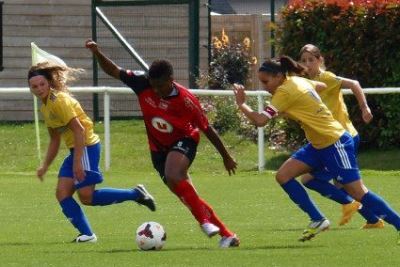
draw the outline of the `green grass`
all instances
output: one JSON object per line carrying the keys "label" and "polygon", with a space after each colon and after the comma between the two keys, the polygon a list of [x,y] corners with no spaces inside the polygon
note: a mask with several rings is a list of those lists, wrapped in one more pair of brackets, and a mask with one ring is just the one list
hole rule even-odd
{"label": "green grass", "polygon": [[[97,244],[75,244],[67,243],[77,234],[63,216],[54,196],[56,177],[59,165],[67,151],[63,149],[49,171],[44,182],[40,183],[35,176],[35,170],[38,165],[33,124],[13,125],[0,125],[1,144],[0,179],[0,266],[364,266],[398,266],[400,262],[398,258],[400,247],[395,245],[397,236],[395,230],[389,226],[379,230],[358,230],[364,221],[357,214],[347,226],[337,227],[340,216],[340,206],[314,193],[310,193],[323,211],[332,222],[331,230],[324,233],[308,243],[299,243],[297,239],[308,222],[306,217],[288,198],[274,180],[274,171],[288,154],[277,154],[267,151],[267,170],[262,173],[257,173],[257,149],[255,144],[240,140],[232,135],[224,135],[224,139],[240,164],[236,175],[230,177],[225,173],[220,157],[204,137],[199,147],[199,153],[191,169],[191,174],[199,194],[212,205],[218,214],[241,238],[241,247],[222,251],[217,246],[218,238],[209,239],[204,236],[186,208],[167,189],[156,174],[151,165],[144,128],[141,121],[112,121],[112,155],[111,170],[105,173],[105,181],[102,186],[130,187],[143,182],[156,198],[158,205],[158,211],[153,214],[144,208],[131,203],[102,207],[84,207],[99,240]],[[360,162],[364,179],[367,186],[387,199],[395,209],[400,210],[400,199],[398,195],[400,168],[400,155],[398,151],[369,151],[360,153]],[[141,223],[148,220],[160,222],[166,229],[168,236],[165,248],[158,252],[139,252],[134,242],[134,232]],[[48,141],[46,131],[41,127],[43,154]],[[103,136],[102,124],[97,124],[96,129]]]}

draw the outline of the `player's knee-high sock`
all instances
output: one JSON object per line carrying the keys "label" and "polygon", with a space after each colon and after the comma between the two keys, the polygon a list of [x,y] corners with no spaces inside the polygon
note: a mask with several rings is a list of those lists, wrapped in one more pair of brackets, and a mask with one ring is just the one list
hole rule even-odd
{"label": "player's knee-high sock", "polygon": [[207,209],[209,214],[209,221],[220,228],[220,233],[219,231],[220,236],[225,236],[225,237],[234,235],[232,234],[234,233],[230,231],[219,218],[213,210],[213,208],[206,202],[202,199],[200,199],[203,203]]}
{"label": "player's knee-high sock", "polygon": [[281,186],[289,196],[293,202],[297,204],[303,211],[307,213],[312,221],[317,221],[321,220],[325,217],[324,216],[315,205],[305,190],[297,180],[293,179],[282,185]]}
{"label": "player's knee-high sock", "polygon": [[173,190],[173,191],[179,198],[189,209],[197,221],[201,224],[202,224],[209,221],[207,215],[208,211],[206,207],[200,199],[197,193],[192,185],[185,179],[184,179],[177,184]]}
{"label": "player's knee-high sock", "polygon": [[378,222],[379,221],[379,217],[376,215],[369,209],[363,205],[362,205],[361,209],[358,210],[359,214],[364,218],[365,218],[368,224],[374,224]]}
{"label": "player's knee-high sock", "polygon": [[140,195],[140,193],[135,189],[125,189],[107,188],[103,188],[101,189],[95,190],[93,193],[92,201],[92,205],[95,206],[103,206],[121,202],[129,200],[136,200]]}
{"label": "player's knee-high sock", "polygon": [[387,202],[378,195],[374,193],[370,190],[369,192],[365,194],[361,200],[362,205],[371,210],[372,212],[380,217],[387,222],[391,224],[399,231],[400,231],[400,217],[390,206]]}
{"label": "player's knee-high sock", "polygon": [[64,214],[78,231],[81,233],[79,234],[89,235],[89,236],[93,234],[91,228],[87,219],[84,213],[79,205],[72,197],[69,197],[59,202]]}
{"label": "player's knee-high sock", "polygon": [[315,191],[319,193],[323,196],[327,198],[331,199],[341,204],[348,204],[352,202],[353,202],[353,198],[346,192],[343,191],[339,189],[335,186],[329,182],[315,179],[313,179],[304,184],[304,186]]}

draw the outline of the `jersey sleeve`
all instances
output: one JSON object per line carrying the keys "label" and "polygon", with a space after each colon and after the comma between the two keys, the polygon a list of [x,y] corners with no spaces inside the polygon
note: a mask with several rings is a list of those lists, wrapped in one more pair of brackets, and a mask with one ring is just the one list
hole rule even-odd
{"label": "jersey sleeve", "polygon": [[290,105],[290,96],[285,90],[278,88],[274,95],[272,97],[270,104],[266,107],[262,113],[271,119],[272,118],[278,116],[280,112],[281,113],[285,111]]}
{"label": "jersey sleeve", "polygon": [[340,89],[342,85],[342,80],[338,75],[337,77],[334,73],[327,71],[325,72],[324,73],[324,80],[325,80],[327,85],[331,88],[336,88],[340,90]]}
{"label": "jersey sleeve", "polygon": [[190,96],[192,97],[186,97],[184,101],[185,101],[185,105],[192,111],[194,124],[202,131],[204,131],[208,129],[209,125],[208,119],[204,111],[201,106],[199,100],[194,96]]}
{"label": "jersey sleeve", "polygon": [[62,97],[57,99],[56,105],[54,105],[53,109],[59,121],[62,125],[62,126],[66,126],[72,119],[78,116],[74,108],[75,103],[73,102],[77,100],[75,100],[71,97]]}
{"label": "jersey sleeve", "polygon": [[139,94],[145,89],[149,87],[150,87],[150,85],[149,81],[144,72],[140,71],[134,71],[122,69],[120,71],[120,80],[129,87],[137,94]]}

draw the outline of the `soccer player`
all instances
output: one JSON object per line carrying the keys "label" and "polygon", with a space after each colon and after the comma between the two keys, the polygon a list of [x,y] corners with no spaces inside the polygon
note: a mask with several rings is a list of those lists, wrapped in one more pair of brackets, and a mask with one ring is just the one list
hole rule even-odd
{"label": "soccer player", "polygon": [[235,161],[230,155],[213,127],[209,123],[196,97],[189,92],[186,88],[174,81],[173,74],[173,69],[170,63],[164,60],[156,60],[151,64],[148,75],[123,69],[118,66],[101,52],[94,41],[88,39],[86,46],[97,59],[102,69],[111,76],[121,81],[131,88],[138,97],[147,133],[152,162],[154,167],[170,190],[186,205],[193,215],[206,235],[211,237],[217,234],[221,236],[219,246],[223,248],[239,246],[239,239],[233,232],[229,230],[217,216],[210,205],[199,196],[188,174],[188,170],[195,157],[200,136],[198,131],[201,130],[216,148],[222,157],[225,167],[229,174],[234,173],[237,165]]}
{"label": "soccer player", "polygon": [[[318,91],[322,101],[332,113],[333,117],[344,127],[346,131],[350,133],[354,140],[355,152],[357,152],[360,138],[357,131],[350,120],[341,90],[341,88],[350,88],[356,98],[360,108],[364,122],[368,123],[372,120],[373,116],[366,100],[366,98],[358,81],[336,76],[334,73],[325,70],[324,59],[319,48],[311,44],[306,44],[300,51],[300,62],[307,68],[306,72],[308,78],[325,83],[327,85],[326,89]],[[374,228],[384,228],[384,221],[364,207],[358,202],[353,199],[342,187],[339,182],[334,183],[343,190],[339,190],[329,182],[331,177],[324,177],[328,174],[323,170],[314,170],[309,174],[303,175],[301,180],[304,185],[308,188],[316,191],[323,196],[342,204],[342,217],[338,225],[344,225],[349,222],[353,214],[358,211],[366,220],[366,224],[361,228],[365,229]]]}
{"label": "soccer player", "polygon": [[45,159],[37,171],[38,178],[42,181],[44,176],[59,150],[61,139],[63,139],[70,152],[60,167],[56,192],[56,197],[64,214],[72,224],[80,233],[72,242],[96,242],[97,238],[80,206],[73,198],[74,191],[77,191],[81,204],[95,206],[104,206],[129,200],[145,206],[154,212],[156,207],[152,196],[148,193],[142,184],[132,189],[121,189],[109,188],[95,189],[96,185],[102,182],[103,178],[99,168],[99,161],[101,148],[99,137],[94,133],[92,120],[86,115],[79,102],[68,92],[66,82],[73,79],[84,70],[60,66],[44,62],[31,67],[28,73],[28,81],[31,92],[42,101],[41,111],[50,136],[50,140]]}
{"label": "soccer player", "polygon": [[329,172],[333,173],[332,177],[338,177],[346,190],[352,197],[374,213],[378,215],[397,229],[399,237],[398,244],[400,244],[400,217],[381,197],[371,191],[364,185],[359,172],[354,149],[354,141],[352,137],[332,115],[315,90],[315,82],[300,77],[286,75],[290,73],[301,74],[306,68],[285,55],[277,59],[266,60],[259,69],[258,77],[264,87],[272,96],[270,104],[260,113],[254,111],[246,104],[244,86],[235,84],[234,89],[237,105],[249,120],[259,127],[264,126],[268,120],[282,114],[300,123],[305,132],[308,143],[292,155],[279,169],[276,175],[276,180],[291,199],[295,203],[310,217],[311,221],[299,240],[304,241],[309,240],[322,231],[329,228],[329,222],[312,201],[305,190],[295,178],[300,175],[310,172],[314,169],[321,169],[326,168]]}

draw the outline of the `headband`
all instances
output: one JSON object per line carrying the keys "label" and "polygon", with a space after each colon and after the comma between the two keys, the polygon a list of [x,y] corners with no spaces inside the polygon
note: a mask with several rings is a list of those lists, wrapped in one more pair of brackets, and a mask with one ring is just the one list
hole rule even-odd
{"label": "headband", "polygon": [[284,72],[281,66],[275,65],[270,64],[272,63],[263,63],[259,69],[260,72],[275,73],[284,73]]}
{"label": "headband", "polygon": [[28,80],[32,78],[32,77],[39,76],[43,76],[48,80],[50,80],[49,74],[44,70],[38,69],[40,70],[30,71],[28,73]]}

